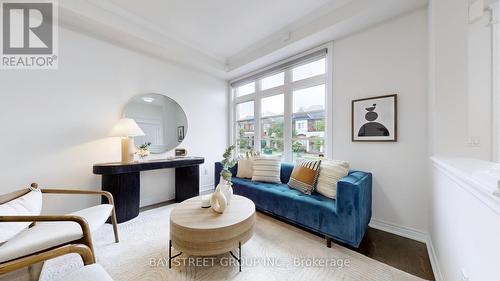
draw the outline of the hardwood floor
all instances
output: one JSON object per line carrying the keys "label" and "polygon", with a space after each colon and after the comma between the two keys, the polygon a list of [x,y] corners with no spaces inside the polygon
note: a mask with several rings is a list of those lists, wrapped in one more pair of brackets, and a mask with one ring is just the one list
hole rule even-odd
{"label": "hardwood floor", "polygon": [[358,249],[350,248],[353,250],[374,259],[409,273],[427,280],[435,280],[426,246],[426,244],[379,230],[371,228],[369,228],[359,248]]}

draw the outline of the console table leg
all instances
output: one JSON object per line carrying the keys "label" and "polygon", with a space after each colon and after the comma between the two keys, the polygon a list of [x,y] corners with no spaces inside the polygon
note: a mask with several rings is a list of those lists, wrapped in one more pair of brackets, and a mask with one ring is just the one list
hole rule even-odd
{"label": "console table leg", "polygon": [[[130,220],[138,216],[139,212],[140,194],[140,176],[139,172],[130,172],[132,173],[114,174],[106,174],[102,176],[102,190],[110,192],[113,195],[117,222],[120,223]],[[108,203],[104,197],[101,202]]]}
{"label": "console table leg", "polygon": [[192,166],[184,167],[179,167],[175,169],[175,202],[181,202],[185,200],[199,195],[199,165]]}

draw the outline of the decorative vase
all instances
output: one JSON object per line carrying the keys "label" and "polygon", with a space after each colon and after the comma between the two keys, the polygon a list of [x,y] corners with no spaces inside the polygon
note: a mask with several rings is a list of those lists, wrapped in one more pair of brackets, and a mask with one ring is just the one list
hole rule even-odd
{"label": "decorative vase", "polygon": [[225,180],[224,180],[222,176],[220,177],[220,181],[217,187],[217,189],[220,189],[224,195],[227,201],[227,205],[230,205],[230,202],[233,194],[233,190],[231,185]]}
{"label": "decorative vase", "polygon": [[214,211],[218,213],[222,214],[226,208],[227,202],[226,198],[225,198],[223,193],[222,193],[221,189],[217,188],[215,192],[212,195],[210,201],[211,206]]}

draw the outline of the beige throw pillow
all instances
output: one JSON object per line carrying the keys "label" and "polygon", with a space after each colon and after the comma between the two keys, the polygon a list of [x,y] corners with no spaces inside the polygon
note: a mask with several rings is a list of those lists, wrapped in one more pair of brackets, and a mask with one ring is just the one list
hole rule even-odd
{"label": "beige throw pillow", "polygon": [[334,199],[336,198],[337,182],[342,178],[348,175],[349,169],[349,162],[345,161],[335,160],[324,160],[321,162],[319,175],[316,186],[316,191],[326,197]]}
{"label": "beige throw pillow", "polygon": [[256,181],[276,183],[281,183],[280,177],[281,165],[281,159],[274,157],[266,157],[260,156],[262,157],[257,157],[253,159],[253,172],[252,181]]}
{"label": "beige throw pillow", "polygon": [[241,178],[246,178],[251,179],[253,175],[253,159],[249,158],[244,158],[246,159],[242,159],[238,160],[237,173],[236,177]]}

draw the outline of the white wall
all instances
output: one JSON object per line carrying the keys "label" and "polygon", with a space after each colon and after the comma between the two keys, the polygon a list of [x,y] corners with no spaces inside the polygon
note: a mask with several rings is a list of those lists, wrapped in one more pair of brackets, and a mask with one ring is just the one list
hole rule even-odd
{"label": "white wall", "polygon": [[[430,1],[430,63],[430,84],[429,91],[431,104],[430,127],[432,132],[430,142],[431,154],[437,155],[471,157],[490,161],[492,155],[491,132],[491,45],[490,28],[487,14],[480,20],[473,24],[469,24],[468,15],[468,0],[441,0],[439,1]],[[469,144],[472,137],[480,140],[479,146]]]}
{"label": "white wall", "polygon": [[[430,135],[430,150],[433,155],[443,156],[464,157],[487,160],[492,159],[492,108],[491,63],[492,59],[490,15],[487,13],[476,22],[469,23],[468,8],[470,0],[430,0],[429,7],[430,58],[429,65]],[[494,261],[500,250],[497,234],[500,230],[499,215],[495,213],[474,196],[441,171],[431,166],[429,226],[429,241],[434,249],[434,266],[442,275],[442,280],[461,280],[462,269],[470,280],[498,280],[498,268]],[[480,140],[479,145],[470,145],[471,137]]]}
{"label": "white wall", "polygon": [[[334,42],[333,63],[334,67],[333,96],[333,155],[335,159],[350,160],[352,168],[373,172],[373,218],[399,226],[425,231],[427,227],[427,198],[428,188],[427,155],[427,16],[425,8],[411,13]],[[356,98],[398,93],[398,141],[394,143],[351,143],[351,101]]]}
{"label": "white wall", "polygon": [[[469,23],[467,32],[468,36],[467,41],[468,66],[467,67],[468,72],[467,103],[467,121],[465,147],[463,150],[469,151],[471,157],[486,160],[492,160],[492,80],[492,32],[490,22],[490,13],[485,13],[482,18],[473,23]],[[478,145],[470,144],[471,138],[477,139],[479,141]]]}
{"label": "white wall", "polygon": [[499,236],[500,230],[500,215],[479,200],[470,192],[463,187],[464,183],[449,173],[434,167],[432,174],[433,187],[431,191],[430,207],[432,214],[430,221],[430,235],[442,279],[437,280],[447,280],[451,281],[462,280],[462,271],[472,281],[491,281],[498,280],[498,254],[500,250]]}
{"label": "white wall", "polygon": [[[120,160],[120,139],[106,137],[108,132],[120,117],[124,106],[132,96],[143,93],[162,93],[176,100],[185,111],[188,119],[187,137],[181,146],[187,148],[190,155],[204,156],[207,162],[200,169],[202,187],[213,184],[213,162],[219,159],[227,143],[227,85],[225,81],[154,59],[61,27],[59,37],[59,69],[54,71],[0,71],[0,117],[2,121],[0,143],[1,163],[0,194],[28,186],[32,182],[38,182],[43,187],[59,187],[100,189],[100,176],[92,175],[92,164]],[[142,173],[141,205],[172,199],[174,189],[173,170],[159,170]],[[68,211],[95,203],[96,199],[70,201],[67,197],[50,200],[45,206],[48,211]]]}

